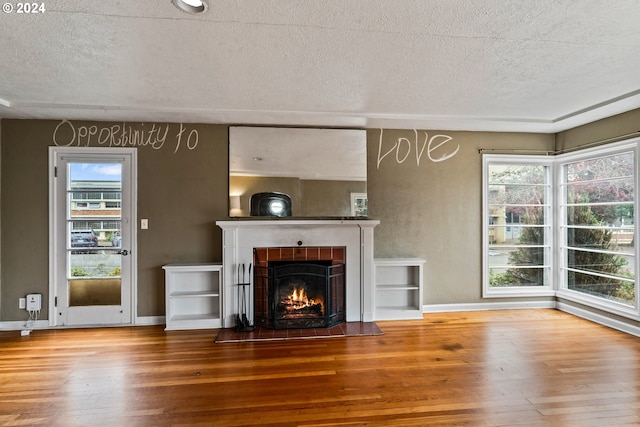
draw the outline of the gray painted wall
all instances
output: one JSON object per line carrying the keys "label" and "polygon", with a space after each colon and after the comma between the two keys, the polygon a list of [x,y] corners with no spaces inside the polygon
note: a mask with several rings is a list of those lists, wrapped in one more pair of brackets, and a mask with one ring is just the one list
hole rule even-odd
{"label": "gray painted wall", "polygon": [[[140,230],[138,234],[138,316],[164,315],[164,279],[162,265],[173,262],[208,262],[221,260],[221,231],[215,224],[215,220],[228,217],[228,134],[226,126],[166,124],[168,137],[160,150],[149,145],[138,147],[138,218],[149,218],[150,230]],[[30,293],[41,293],[43,297],[42,319],[47,317],[48,287],[48,146],[53,145],[52,138],[59,121],[3,120],[2,162],[1,214],[5,220],[1,232],[1,250],[7,257],[2,259],[0,321],[25,320],[25,311],[18,309],[18,298]],[[198,145],[192,150],[186,149],[185,138],[176,152],[177,136],[184,127],[183,138],[195,130],[198,135]],[[72,122],[78,134],[81,127],[96,125],[102,128],[123,124]],[[150,124],[131,124],[131,130],[149,130]],[[72,140],[59,134],[59,142],[67,143]]]}
{"label": "gray painted wall", "polygon": [[[553,149],[554,135],[534,134],[467,132],[444,132],[428,131],[428,140],[439,134],[449,135],[453,139],[431,153],[434,160],[453,153],[459,146],[458,153],[445,161],[431,161],[425,150],[417,164],[414,132],[403,130],[384,130],[381,150],[380,130],[368,130],[368,190],[370,216],[382,221],[375,231],[375,257],[417,257],[425,259],[424,300],[425,304],[472,303],[481,302],[482,240],[482,157],[478,149],[498,149],[523,148],[545,150]],[[402,142],[398,156],[393,152],[378,163],[378,159],[391,149],[401,137],[413,143]],[[418,150],[422,148],[425,131],[418,131]],[[432,147],[445,139],[435,138]],[[410,146],[411,150],[405,161],[401,162]]]}
{"label": "gray painted wall", "polygon": [[[552,151],[557,144],[555,135],[543,134],[417,131],[405,130],[387,130],[371,129],[367,131],[368,145],[368,189],[370,217],[382,221],[375,231],[375,257],[395,257],[414,256],[426,259],[424,304],[471,303],[481,302],[481,195],[482,189],[480,149],[528,149]],[[161,265],[173,262],[220,262],[222,250],[221,233],[214,221],[228,218],[228,127],[222,125],[134,124],[125,126],[140,132],[156,127],[168,128],[166,145],[157,150],[147,144],[138,148],[138,218],[149,218],[150,229],[138,231],[138,316],[164,316],[164,279]],[[25,320],[25,312],[17,308],[17,299],[31,292],[43,293],[43,312],[46,318],[48,295],[48,202],[47,152],[59,121],[6,120],[2,121],[0,184],[0,216],[2,220],[0,235],[0,321]],[[626,132],[638,122],[640,110],[558,135],[563,144],[573,144],[611,136]],[[174,152],[178,133],[185,138],[195,131],[198,135],[198,145],[192,150],[187,149],[184,138],[178,152]],[[72,122],[74,128],[122,126],[122,123]],[[59,133],[59,142],[68,143],[72,137]]]}

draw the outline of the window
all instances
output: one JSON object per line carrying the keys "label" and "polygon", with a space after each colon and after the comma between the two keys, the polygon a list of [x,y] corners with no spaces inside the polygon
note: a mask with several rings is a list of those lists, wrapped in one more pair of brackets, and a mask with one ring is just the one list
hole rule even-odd
{"label": "window", "polygon": [[121,228],[121,224],[120,221],[106,221],[102,223],[102,227],[100,228],[107,230],[118,230],[118,232]]}
{"label": "window", "polygon": [[76,202],[74,206],[78,209],[100,209],[101,207],[101,203],[97,202]]}
{"label": "window", "polygon": [[639,138],[632,141],[550,157],[543,156],[484,155],[483,163],[483,297],[500,297],[536,295],[552,295],[612,313],[640,320],[640,298],[638,290],[637,268],[638,248],[635,237],[637,230],[635,219],[637,196]]}
{"label": "window", "polygon": [[484,297],[497,296],[510,296],[526,294],[538,295],[552,293],[551,282],[551,207],[550,166],[548,158],[513,156],[484,156],[484,192],[483,197],[484,227],[484,280],[483,293]]}
{"label": "window", "polygon": [[600,150],[582,153],[561,164],[560,232],[562,243],[560,248],[561,260],[561,289],[566,297],[587,301],[595,305],[623,311],[637,308],[635,270],[636,259],[634,214],[636,185],[636,145],[622,147],[617,150]]}
{"label": "window", "polygon": [[102,194],[102,198],[106,200],[120,200],[121,198],[121,193],[119,192],[105,192]]}

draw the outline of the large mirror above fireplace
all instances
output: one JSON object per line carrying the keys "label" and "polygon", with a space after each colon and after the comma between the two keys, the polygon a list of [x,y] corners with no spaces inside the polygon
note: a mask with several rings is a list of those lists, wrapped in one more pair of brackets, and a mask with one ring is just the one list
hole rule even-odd
{"label": "large mirror above fireplace", "polygon": [[[367,217],[367,174],[366,131],[350,129],[247,127],[229,128],[229,213],[230,217],[267,216],[284,216],[258,205],[282,197],[276,206],[280,207],[283,200],[290,199],[287,214],[293,217]],[[262,203],[259,198],[267,201]]]}

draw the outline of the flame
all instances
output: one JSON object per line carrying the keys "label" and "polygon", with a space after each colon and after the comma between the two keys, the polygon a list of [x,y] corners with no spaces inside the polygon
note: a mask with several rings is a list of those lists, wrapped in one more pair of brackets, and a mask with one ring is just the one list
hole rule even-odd
{"label": "flame", "polygon": [[[308,297],[304,288],[300,288],[294,287],[291,294],[284,298],[282,302],[286,305],[288,311],[293,311],[302,309],[307,307],[311,307],[317,305],[323,306],[323,300]],[[322,306],[322,310],[324,311],[324,309]]]}

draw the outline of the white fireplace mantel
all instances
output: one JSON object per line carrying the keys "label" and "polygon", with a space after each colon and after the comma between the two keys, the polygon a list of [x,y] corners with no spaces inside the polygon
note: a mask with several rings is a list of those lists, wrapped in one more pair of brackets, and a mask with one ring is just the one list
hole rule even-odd
{"label": "white fireplace mantel", "polygon": [[[233,327],[238,313],[238,283],[242,280],[238,276],[238,266],[244,264],[247,268],[253,261],[253,248],[265,247],[346,246],[346,293],[347,321],[356,321],[369,322],[374,320],[374,241],[373,228],[379,224],[379,220],[335,219],[273,219],[247,220],[239,219],[215,222],[223,231],[223,266],[224,284],[222,296],[222,310],[223,328]],[[248,315],[253,323],[252,293],[250,294]]]}

